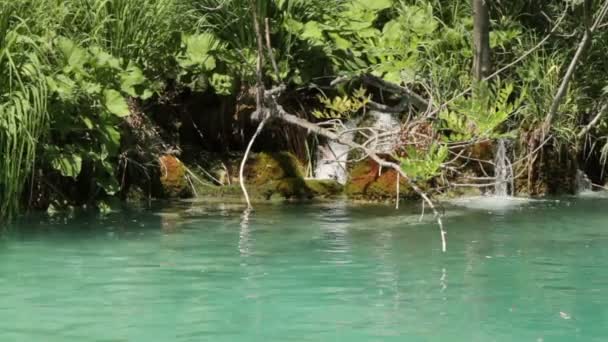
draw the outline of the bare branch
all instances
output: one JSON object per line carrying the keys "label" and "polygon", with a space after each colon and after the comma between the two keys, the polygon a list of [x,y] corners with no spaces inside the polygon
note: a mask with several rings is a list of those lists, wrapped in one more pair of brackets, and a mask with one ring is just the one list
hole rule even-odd
{"label": "bare branch", "polygon": [[608,102],[601,107],[601,108],[597,114],[591,121],[591,122],[580,131],[577,136],[580,139],[584,137],[599,121],[600,119],[605,113],[608,109]]}

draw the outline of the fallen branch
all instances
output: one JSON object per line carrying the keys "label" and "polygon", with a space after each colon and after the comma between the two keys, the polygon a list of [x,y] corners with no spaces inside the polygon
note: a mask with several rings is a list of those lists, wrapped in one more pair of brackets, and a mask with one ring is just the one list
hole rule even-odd
{"label": "fallen branch", "polygon": [[365,74],[361,76],[363,82],[383,90],[396,94],[404,96],[407,100],[411,104],[419,109],[425,109],[429,107],[429,102],[419,95],[412,91],[406,87],[401,86],[397,84],[386,81],[379,77],[369,74]]}
{"label": "fallen branch", "polygon": [[576,136],[580,139],[584,137],[594,126],[596,126],[600,119],[608,109],[608,102],[601,107],[601,108],[595,117],[589,123],[581,132]]}

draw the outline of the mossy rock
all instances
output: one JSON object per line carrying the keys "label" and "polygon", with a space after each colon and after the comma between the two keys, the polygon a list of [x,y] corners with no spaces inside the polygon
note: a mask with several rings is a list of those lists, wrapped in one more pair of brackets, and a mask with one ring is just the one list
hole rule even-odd
{"label": "mossy rock", "polygon": [[286,152],[280,152],[276,153],[260,153],[255,156],[253,162],[247,166],[247,174],[248,182],[253,184],[260,185],[265,184],[271,181],[275,181],[287,178],[303,178],[302,166],[298,160],[293,154]]}
{"label": "mossy rock", "polygon": [[306,186],[313,194],[315,198],[334,198],[339,196],[344,193],[344,186],[334,180],[324,180],[310,179],[306,179],[305,182]]}
{"label": "mossy rock", "polygon": [[186,169],[184,164],[177,158],[171,155],[166,155],[159,157],[160,179],[163,194],[167,197],[172,198],[188,196],[189,192],[188,183],[186,177]]}
{"label": "mossy rock", "polygon": [[360,200],[385,200],[395,198],[397,194],[396,184],[399,177],[400,185],[399,195],[403,198],[413,198],[417,195],[408,184],[406,180],[398,176],[397,172],[392,169],[383,168],[381,173],[378,163],[370,159],[366,159],[354,165],[350,173],[349,180],[346,185],[345,191],[348,197]]}

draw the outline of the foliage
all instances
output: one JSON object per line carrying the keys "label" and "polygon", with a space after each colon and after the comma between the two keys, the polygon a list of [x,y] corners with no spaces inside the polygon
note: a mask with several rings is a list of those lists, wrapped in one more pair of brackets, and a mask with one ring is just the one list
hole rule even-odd
{"label": "foliage", "polygon": [[[165,95],[164,91],[186,89],[240,100],[255,83],[257,48],[252,16],[254,10],[267,34],[279,71],[274,72],[266,52],[264,69],[265,83],[286,83],[291,97],[319,91],[322,109],[312,113],[319,119],[347,118],[365,110],[372,98],[378,102],[395,98],[354,81],[336,88],[327,84],[337,76],[354,76],[367,72],[413,91],[430,100],[435,107],[472,86],[473,92],[445,106],[433,122],[438,139],[426,148],[408,148],[401,167],[414,177],[425,180],[438,174],[450,145],[471,140],[523,136],[540,129],[577,44],[584,31],[581,19],[584,13],[582,1],[544,2],[521,0],[491,2],[491,41],[494,69],[499,69],[531,50],[551,29],[563,12],[568,14],[549,42],[529,54],[527,58],[501,73],[501,80],[477,84],[471,79],[472,27],[470,0],[431,0],[97,0],[65,1],[43,0],[0,0],[0,156],[0,219],[17,212],[24,189],[34,170],[51,170],[69,180],[89,178],[102,193],[113,194],[119,190],[116,171],[121,153],[121,127],[136,104],[153,104]],[[595,34],[584,64],[580,63],[550,130],[555,142],[578,152],[580,127],[588,124],[605,96],[606,80],[598,75],[608,74],[608,59],[604,57],[608,36],[605,23]],[[608,118],[603,117],[584,139],[600,162],[608,161]],[[594,1],[592,11],[597,11],[601,3]]]}
{"label": "foliage", "polygon": [[[49,159],[50,165],[63,175],[74,178],[80,175],[83,161],[93,170],[97,184],[108,194],[115,194],[119,187],[114,173],[114,165],[120,149],[120,133],[117,127],[123,118],[131,114],[125,97],[146,99],[152,96],[149,82],[143,75],[142,70],[131,62],[125,69],[120,60],[96,46],[87,49],[79,47],[73,41],[59,36],[53,46],[58,53],[55,61],[59,71],[47,77],[53,105],[50,110],[53,121],[51,127],[51,144],[45,145],[45,157]],[[58,145],[64,148],[58,149]]]}
{"label": "foliage", "polygon": [[345,95],[343,96],[337,96],[331,99],[323,95],[319,95],[318,99],[324,107],[323,111],[316,110],[312,112],[314,116],[320,119],[338,119],[349,118],[354,114],[365,108],[371,99],[371,95],[366,95],[366,92],[364,88],[360,88],[355,90],[352,96]]}
{"label": "foliage", "polygon": [[433,143],[426,149],[419,149],[413,146],[407,148],[405,157],[400,158],[401,163],[401,167],[406,174],[411,178],[417,181],[425,181],[439,175],[444,162],[448,155],[448,149],[447,145],[438,143]]}
{"label": "foliage", "polygon": [[[504,87],[500,87],[500,82],[489,86],[487,83],[481,82],[475,86],[472,97],[465,99],[460,99],[447,109],[440,113],[440,117],[443,121],[443,129],[450,141],[468,141],[474,139],[490,139],[502,137],[496,130],[512,115],[518,110],[521,104],[521,96],[511,100],[514,88],[513,84],[507,83]],[[525,94],[525,88],[520,92]]]}

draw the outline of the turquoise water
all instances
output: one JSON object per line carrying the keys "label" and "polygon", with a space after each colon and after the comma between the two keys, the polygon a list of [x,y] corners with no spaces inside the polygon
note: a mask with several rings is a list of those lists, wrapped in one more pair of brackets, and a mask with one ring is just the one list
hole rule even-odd
{"label": "turquoise water", "polygon": [[608,199],[564,199],[556,201],[522,203],[507,209],[485,209],[447,208],[448,252],[442,255],[437,228],[428,217],[419,224],[418,212],[377,206],[319,205],[292,205],[259,207],[247,223],[242,221],[240,207],[186,203],[175,207],[150,210],[125,210],[105,216],[93,215],[58,216],[53,218],[29,217],[11,227],[13,231],[0,239],[0,341],[415,341],[608,341]]}

